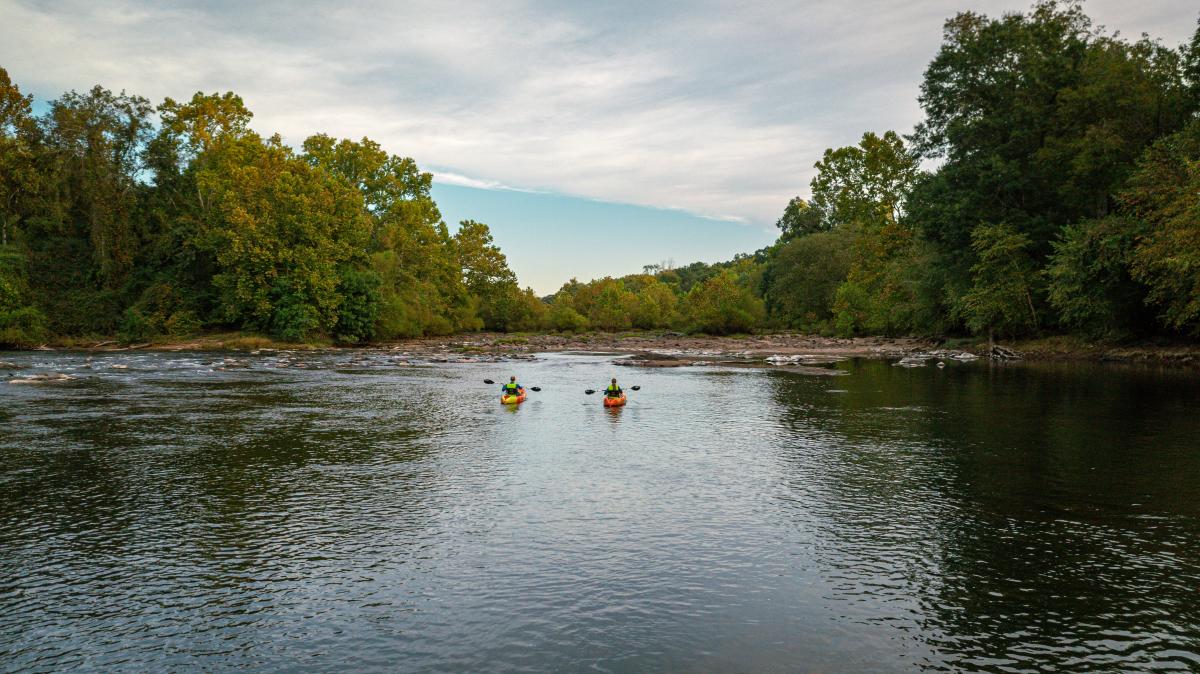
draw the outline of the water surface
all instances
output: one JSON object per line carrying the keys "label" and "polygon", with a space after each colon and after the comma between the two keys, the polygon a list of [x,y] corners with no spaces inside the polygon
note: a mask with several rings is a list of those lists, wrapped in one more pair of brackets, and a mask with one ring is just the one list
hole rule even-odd
{"label": "water surface", "polygon": [[[402,366],[386,358],[355,359],[344,353],[300,357],[311,369],[282,368],[276,355],[247,357],[246,366],[222,371],[222,354],[29,354],[0,357],[26,367],[12,375],[67,371],[78,379],[48,385],[0,385],[0,670],[505,671],[1010,671],[1198,669],[1200,661],[1200,380],[1182,373],[1110,368],[964,365],[908,370],[872,360],[840,363],[849,376],[815,377],[760,370],[614,368],[605,356],[548,355],[533,363]],[[599,388],[614,374],[642,388],[624,409],[606,410],[582,389]],[[544,389],[516,410],[498,405],[497,387],[481,383],[511,374]]]}

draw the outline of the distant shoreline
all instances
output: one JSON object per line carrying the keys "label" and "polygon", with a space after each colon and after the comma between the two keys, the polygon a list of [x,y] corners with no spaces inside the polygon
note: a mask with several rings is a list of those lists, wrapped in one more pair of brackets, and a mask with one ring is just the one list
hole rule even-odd
{"label": "distant shoreline", "polygon": [[[129,344],[112,339],[63,339],[32,350],[108,352],[135,351],[227,351],[234,352],[327,350],[397,351],[424,357],[451,354],[493,357],[527,356],[534,353],[583,351],[634,354],[642,366],[663,367],[699,360],[717,360],[727,358],[758,359],[803,356],[806,364],[845,358],[899,359],[914,355],[953,350],[987,358],[987,343],[976,340],[944,342],[921,338],[865,337],[844,338],[784,333],[738,336],[685,335],[678,333],[626,332],[567,334],[541,333],[472,333],[345,346],[322,343],[289,343],[244,333],[221,333],[174,340]],[[1029,361],[1078,361],[1146,364],[1200,369],[1200,344],[1158,344],[1152,343],[1108,344],[1071,337],[1050,337],[1041,339],[1002,343]]]}

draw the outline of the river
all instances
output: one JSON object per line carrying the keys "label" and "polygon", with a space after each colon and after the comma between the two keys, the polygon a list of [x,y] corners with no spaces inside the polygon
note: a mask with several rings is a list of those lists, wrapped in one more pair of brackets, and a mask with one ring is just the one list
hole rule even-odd
{"label": "river", "polygon": [[[864,359],[837,363],[846,376],[808,376],[768,370],[702,367],[656,370],[612,367],[610,355],[546,354],[531,362],[409,365],[339,352],[297,356],[283,369],[276,354],[244,356],[227,367],[219,353],[0,353],[20,368],[0,378],[0,671],[703,671],[1116,671],[1200,668],[1200,378],[1188,373],[1112,367],[966,364],[910,369]],[[640,388],[624,409],[607,410],[583,389],[602,387],[611,375]],[[512,374],[541,389],[516,410],[499,405],[497,382]],[[3,381],[44,372],[69,373],[73,380],[20,386]]]}

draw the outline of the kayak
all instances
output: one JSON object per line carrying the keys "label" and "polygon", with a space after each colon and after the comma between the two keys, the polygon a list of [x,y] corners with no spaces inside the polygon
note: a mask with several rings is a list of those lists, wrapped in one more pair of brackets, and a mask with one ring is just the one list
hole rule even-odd
{"label": "kayak", "polygon": [[618,397],[611,397],[605,396],[603,400],[603,405],[606,407],[617,407],[624,406],[627,401],[627,396],[623,393]]}
{"label": "kayak", "polygon": [[502,394],[500,399],[501,403],[506,405],[511,404],[518,404],[526,400],[526,390],[523,387],[518,389],[518,395]]}

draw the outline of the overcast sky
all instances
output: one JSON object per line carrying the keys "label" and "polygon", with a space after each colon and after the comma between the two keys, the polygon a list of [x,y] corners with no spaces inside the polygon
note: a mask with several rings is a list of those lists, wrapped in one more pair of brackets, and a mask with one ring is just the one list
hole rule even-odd
{"label": "overcast sky", "polygon": [[[719,3],[699,2],[128,2],[0,0],[0,63],[23,89],[43,100],[97,83],[159,100],[188,97],[195,91],[235,91],[247,101],[260,133],[279,132],[294,145],[313,132],[378,139],[390,152],[413,157],[438,178],[438,197],[448,221],[467,216],[491,223],[523,281],[546,293],[568,277],[625,273],[667,257],[720,259],[761,246],[790,195],[806,194],[813,163],[826,147],[853,144],[865,130],[908,132],[920,117],[916,97],[923,69],[938,48],[943,20],[968,8],[991,14],[1027,8],[1029,3],[986,0]],[[1200,9],[1194,0],[1094,0],[1084,5],[1097,22],[1132,38],[1144,32],[1175,46],[1192,35]],[[599,231],[605,240],[588,242]]]}

